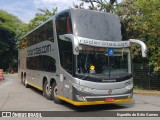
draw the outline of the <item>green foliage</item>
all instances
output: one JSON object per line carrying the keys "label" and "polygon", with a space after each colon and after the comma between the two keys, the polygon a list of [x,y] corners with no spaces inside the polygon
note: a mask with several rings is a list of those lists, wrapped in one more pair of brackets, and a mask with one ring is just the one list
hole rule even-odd
{"label": "green foliage", "polygon": [[148,46],[150,53],[152,53],[150,60],[154,65],[155,67],[155,71],[156,71],[160,70],[160,33],[159,35],[160,27],[160,9],[160,1],[158,0],[137,0],[136,8],[139,10],[140,14],[141,26],[139,28],[142,32],[143,30],[143,36],[141,37],[145,38],[145,40],[148,45]]}
{"label": "green foliage", "polygon": [[21,34],[21,30],[24,25],[24,23],[17,18],[17,17],[2,10],[0,10],[0,68],[3,68],[5,70],[9,68],[10,67],[15,67],[17,63],[17,55],[18,57],[17,53],[16,42],[18,38]]}
{"label": "green foliage", "polygon": [[5,71],[10,68],[17,67],[18,47],[20,38],[29,31],[33,29],[44,22],[45,21],[50,17],[52,16],[57,12],[57,8],[56,8],[51,11],[47,10],[49,9],[42,10],[44,9],[37,9],[41,12],[36,14],[35,18],[32,19],[29,24],[25,24],[15,16],[6,12],[2,10],[0,10],[0,68],[3,68]]}
{"label": "green foliage", "polygon": [[74,5],[75,8],[79,8],[83,9],[84,7],[83,1],[84,2],[86,3],[90,3],[91,5],[90,4],[89,9],[94,10],[103,11],[108,12],[112,12],[116,10],[118,8],[116,8],[118,3],[117,0],[109,0],[109,2],[108,2],[105,0],[79,0],[83,2],[82,3],[79,4],[81,5]]}
{"label": "green foliage", "polygon": [[139,86],[135,85],[134,88],[134,90],[143,90],[143,88]]}
{"label": "green foliage", "polygon": [[[122,2],[120,7],[119,8],[119,14],[124,22],[126,26],[130,38],[137,38],[142,40],[147,44],[148,50],[148,61],[152,63],[155,67],[154,71],[155,70],[156,71],[160,70],[160,33],[159,35],[160,27],[160,5],[160,1],[158,0],[124,0],[126,1]],[[137,54],[138,52],[139,54],[139,49],[136,49],[138,48],[134,46],[132,50]],[[141,61],[143,60],[138,60]]]}
{"label": "green foliage", "polygon": [[55,15],[56,11],[57,13],[57,8],[52,9],[52,11],[50,11],[47,9],[44,10],[39,8],[38,11],[39,9],[40,13],[37,13],[35,17],[30,21],[27,27],[27,30],[25,31],[29,31],[35,28],[47,20],[52,16]]}
{"label": "green foliage", "polygon": [[21,38],[26,34],[41,24],[47,20],[54,15],[55,15],[56,11],[57,13],[57,8],[55,8],[50,11],[47,9],[39,9],[41,8],[37,9],[41,12],[37,13],[36,13],[35,17],[31,20],[30,21],[28,24],[24,25],[23,26],[21,30],[21,34],[17,37],[19,38],[17,41],[17,48],[19,48]]}

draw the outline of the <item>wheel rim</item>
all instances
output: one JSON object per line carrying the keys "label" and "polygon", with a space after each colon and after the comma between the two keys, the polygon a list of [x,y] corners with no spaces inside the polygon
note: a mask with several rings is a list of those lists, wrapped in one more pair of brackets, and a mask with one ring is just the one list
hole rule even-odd
{"label": "wheel rim", "polygon": [[48,84],[45,86],[45,91],[47,95],[50,95],[51,93],[51,89]]}
{"label": "wheel rim", "polygon": [[23,83],[23,76],[21,76],[21,83]]}
{"label": "wheel rim", "polygon": [[27,85],[27,81],[25,76],[24,79],[25,87]]}
{"label": "wheel rim", "polygon": [[54,88],[54,96],[57,100],[58,90],[57,86],[56,85]]}
{"label": "wheel rim", "polygon": [[24,76],[23,78],[22,81],[23,79],[23,83],[24,85],[26,81]]}

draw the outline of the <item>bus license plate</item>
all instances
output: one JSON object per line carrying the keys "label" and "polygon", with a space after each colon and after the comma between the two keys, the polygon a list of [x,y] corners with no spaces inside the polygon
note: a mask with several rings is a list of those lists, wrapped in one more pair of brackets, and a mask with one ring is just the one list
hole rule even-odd
{"label": "bus license plate", "polygon": [[114,102],[116,100],[113,98],[105,98],[105,102]]}

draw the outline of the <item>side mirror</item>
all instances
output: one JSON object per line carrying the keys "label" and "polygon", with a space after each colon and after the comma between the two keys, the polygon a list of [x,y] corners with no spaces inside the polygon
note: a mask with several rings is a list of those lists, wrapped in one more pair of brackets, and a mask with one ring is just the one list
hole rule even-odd
{"label": "side mirror", "polygon": [[65,41],[72,42],[73,48],[73,54],[78,55],[79,55],[79,42],[76,36],[75,36],[71,34],[66,34],[62,35],[59,35],[59,37],[60,39]]}
{"label": "side mirror", "polygon": [[142,57],[146,57],[147,55],[147,47],[145,43],[139,40],[135,39],[130,39],[128,40],[132,43],[136,43],[140,45],[141,47]]}

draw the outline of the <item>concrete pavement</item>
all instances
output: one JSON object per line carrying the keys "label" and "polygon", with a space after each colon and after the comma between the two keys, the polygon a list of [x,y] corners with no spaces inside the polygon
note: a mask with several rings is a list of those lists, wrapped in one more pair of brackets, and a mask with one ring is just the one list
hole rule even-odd
{"label": "concrete pavement", "polygon": [[42,92],[37,90],[38,89],[30,88],[25,88],[21,83],[17,76],[19,75],[15,74],[6,74],[7,75],[4,75],[5,79],[4,81],[0,81],[0,111],[79,111],[83,112],[96,111],[160,111],[160,96],[152,96],[138,95],[134,95],[134,101],[129,103],[116,104],[106,105],[86,106],[80,107],[76,107],[67,103],[59,104],[55,104],[54,102],[43,97]]}

